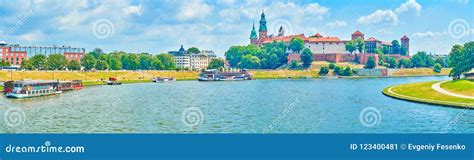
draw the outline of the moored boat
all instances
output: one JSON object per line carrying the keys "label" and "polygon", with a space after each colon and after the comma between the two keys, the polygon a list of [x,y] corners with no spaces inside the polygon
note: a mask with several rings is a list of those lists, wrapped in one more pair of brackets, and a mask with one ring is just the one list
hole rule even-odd
{"label": "moored boat", "polygon": [[59,83],[58,90],[63,91],[68,91],[82,89],[83,85],[81,80],[74,80],[72,81],[60,81]]}
{"label": "moored boat", "polygon": [[208,69],[210,70],[206,70],[200,73],[198,79],[200,81],[235,81],[246,80],[250,80],[252,79],[251,76],[246,69],[242,69],[237,71],[227,71],[221,72],[215,69]]}
{"label": "moored boat", "polygon": [[107,82],[108,85],[121,85],[122,83],[116,80],[118,79],[115,78],[109,78],[109,80]]}
{"label": "moored boat", "polygon": [[28,98],[42,96],[57,94],[63,93],[62,92],[59,88],[60,82],[56,81],[8,81],[10,82],[5,82],[5,93],[7,98]]}
{"label": "moored boat", "polygon": [[162,77],[155,77],[157,78],[153,78],[152,81],[153,82],[159,83],[170,82],[175,82],[176,80],[175,78],[171,77],[172,78]]}

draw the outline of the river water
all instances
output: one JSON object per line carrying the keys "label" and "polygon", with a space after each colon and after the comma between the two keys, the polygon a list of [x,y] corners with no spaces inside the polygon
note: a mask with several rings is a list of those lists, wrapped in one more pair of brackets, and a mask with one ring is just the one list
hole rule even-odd
{"label": "river water", "polygon": [[5,133],[474,133],[474,110],[459,109],[408,102],[390,98],[381,94],[382,89],[391,85],[423,81],[444,80],[449,77],[405,77],[401,78],[328,79],[298,80],[259,80],[232,82],[214,82],[180,81],[173,83],[152,83],[130,84],[115,86],[96,86],[52,96],[19,100],[0,97],[0,132]]}

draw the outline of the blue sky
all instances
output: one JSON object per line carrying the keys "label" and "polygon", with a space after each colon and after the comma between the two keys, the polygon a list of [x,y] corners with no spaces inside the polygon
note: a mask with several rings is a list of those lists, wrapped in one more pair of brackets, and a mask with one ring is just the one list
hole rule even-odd
{"label": "blue sky", "polygon": [[387,41],[398,39],[406,34],[411,40],[410,53],[422,50],[439,54],[447,54],[453,44],[461,44],[474,39],[474,5],[472,1],[466,0],[356,0],[286,1],[264,0],[221,0],[217,1],[201,0],[184,0],[180,1],[172,0],[108,0],[104,1],[94,0],[18,0],[14,1],[0,0],[0,40],[23,45],[64,45],[78,47],[84,47],[88,51],[98,47],[107,52],[122,50],[128,52],[137,52],[160,53],[178,49],[181,44],[188,48],[193,46],[203,49],[214,50],[220,57],[232,45],[245,45],[249,43],[249,36],[253,21],[258,25],[260,14],[264,9],[267,16],[267,24],[271,34],[282,25],[287,33],[312,35],[318,32],[324,36],[338,36],[343,40],[350,39],[350,34],[357,30],[361,31],[366,34],[366,38],[373,37]]}

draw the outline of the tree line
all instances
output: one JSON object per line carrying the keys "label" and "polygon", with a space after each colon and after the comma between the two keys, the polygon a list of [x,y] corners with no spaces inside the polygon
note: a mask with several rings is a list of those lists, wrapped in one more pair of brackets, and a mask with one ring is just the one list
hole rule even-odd
{"label": "tree line", "polygon": [[80,69],[89,70],[162,70],[171,70],[176,69],[174,58],[171,54],[162,53],[162,54],[155,55],[147,53],[141,53],[137,54],[133,53],[127,53],[122,51],[118,51],[106,54],[101,49],[97,48],[81,57],[81,61],[69,60],[62,54],[51,54],[47,56],[42,54],[38,54],[25,61],[21,65],[21,69],[34,70],[82,70]]}
{"label": "tree line", "polygon": [[[245,46],[233,46],[228,49],[225,53],[226,59],[231,67],[243,68],[252,69],[275,69],[287,63],[288,59],[288,54],[287,50],[290,50],[294,52],[299,53],[303,51],[300,56],[304,67],[309,67],[313,59],[313,53],[309,49],[304,47],[304,42],[301,38],[297,37],[293,37],[288,45],[283,42],[279,41],[280,42],[275,41],[265,44],[261,47],[252,44]],[[298,66],[293,68],[298,68]]]}

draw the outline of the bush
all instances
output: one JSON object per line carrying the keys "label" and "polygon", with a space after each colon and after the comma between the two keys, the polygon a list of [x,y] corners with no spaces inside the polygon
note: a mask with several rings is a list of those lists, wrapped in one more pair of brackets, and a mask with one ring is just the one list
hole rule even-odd
{"label": "bush", "polygon": [[329,65],[329,69],[334,69],[336,65],[334,63],[330,63]]}
{"label": "bush", "polygon": [[440,73],[442,68],[441,64],[437,63],[436,63],[433,68],[433,71],[436,73]]}
{"label": "bush", "polygon": [[292,60],[289,66],[290,69],[295,69],[299,68],[299,65],[297,61],[296,60]]}
{"label": "bush", "polygon": [[339,75],[343,75],[343,68],[340,66],[335,66],[334,71],[335,74]]}
{"label": "bush", "polygon": [[352,76],[353,74],[352,69],[348,66],[346,67],[345,68],[343,71],[342,75],[345,76]]}
{"label": "bush", "polygon": [[371,57],[368,57],[368,59],[364,67],[365,68],[372,69],[376,67],[375,60],[373,56],[369,56]]}
{"label": "bush", "polygon": [[386,67],[391,68],[397,68],[398,64],[395,58],[391,57],[388,57],[387,62],[388,60],[388,66]]}
{"label": "bush", "polygon": [[329,72],[329,67],[324,66],[322,67],[321,67],[319,72],[318,75],[323,76],[327,75]]}

